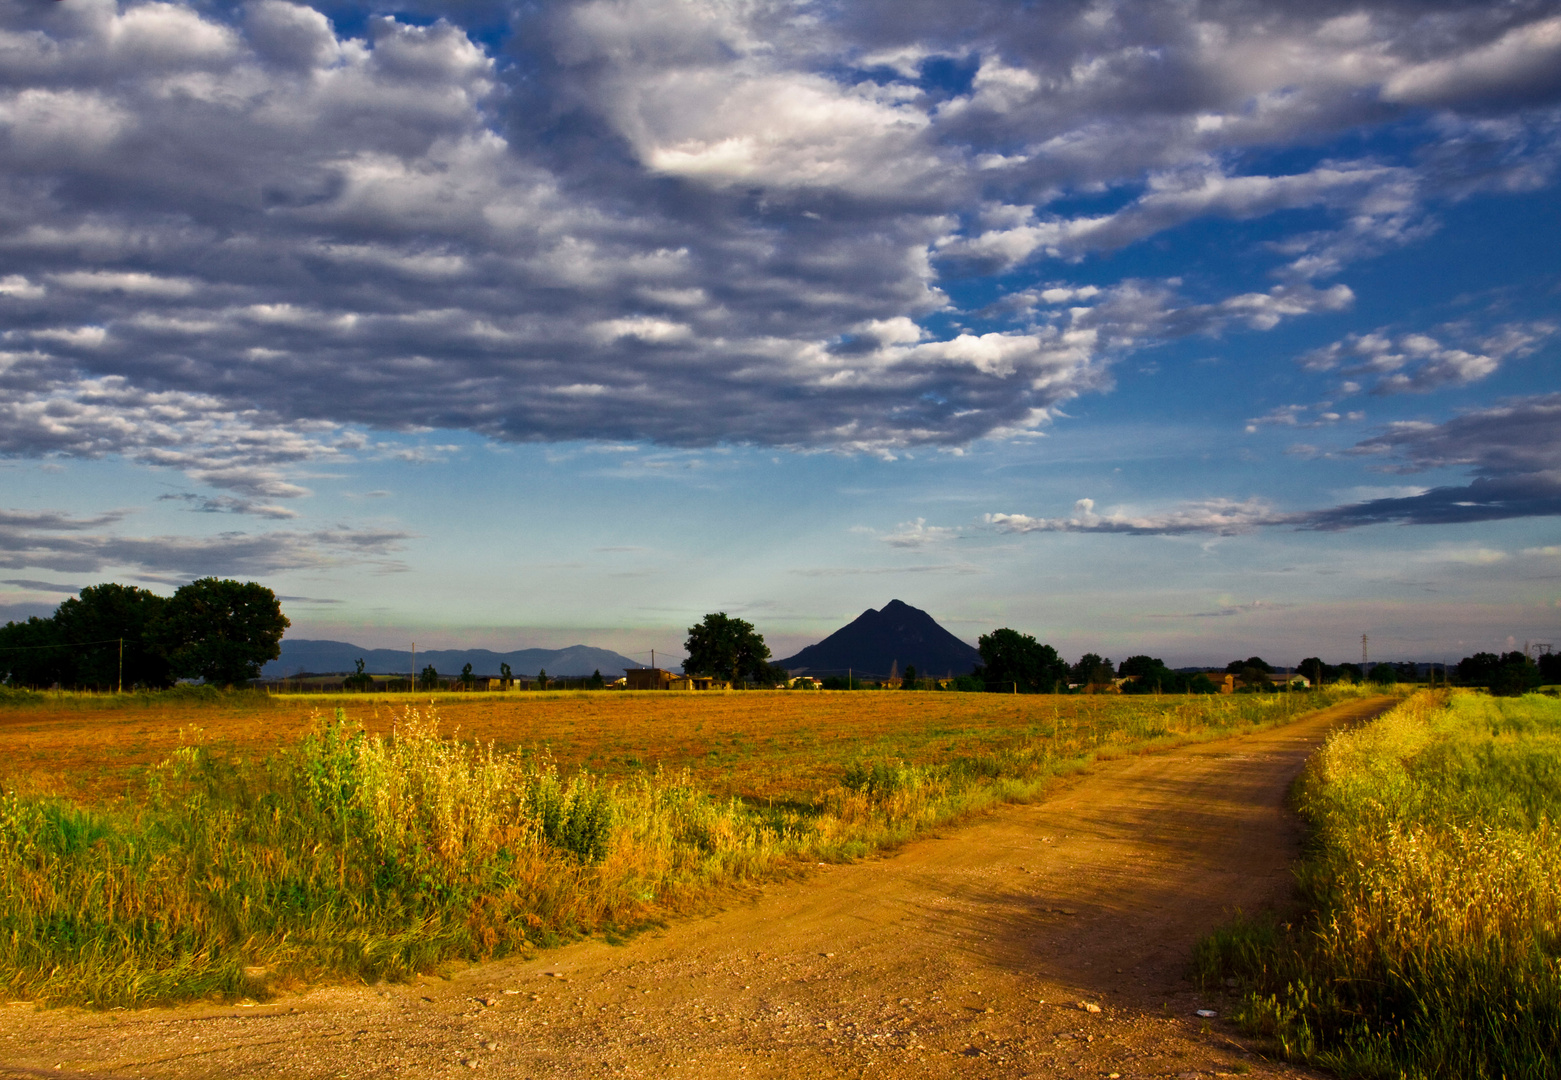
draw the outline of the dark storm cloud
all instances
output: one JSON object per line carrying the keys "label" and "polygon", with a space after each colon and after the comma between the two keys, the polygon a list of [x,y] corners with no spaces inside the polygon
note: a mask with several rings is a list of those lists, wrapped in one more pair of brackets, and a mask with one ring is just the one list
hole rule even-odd
{"label": "dark storm cloud", "polygon": [[[1452,191],[1524,189],[1546,181],[1553,166],[1561,38],[1553,5],[1054,4],[1044,19],[1019,4],[850,4],[844,9],[658,1],[557,3],[528,10],[498,53],[462,28],[504,25],[508,7],[428,5],[431,26],[372,16],[354,38],[308,7],[268,0],[228,8],[74,0],[0,8],[0,453],[125,456],[233,493],[195,508],[285,516],[275,501],[307,493],[289,475],[302,464],[377,452],[359,430],[465,429],[503,440],[636,439],[690,447],[724,441],[874,451],[962,442],[1042,424],[1061,402],[1109,385],[1112,359],[1156,339],[1235,326],[1258,330],[1349,303],[1348,287],[1323,280],[1361,256],[1421,235],[1429,202]],[[1034,297],[968,331],[933,333],[929,319],[950,306],[940,280],[1111,250],[1200,219],[1250,219],[1303,208],[1333,222],[1275,246],[1274,287],[1169,301],[1174,285],[1125,281],[1054,313]],[[1290,174],[1244,173],[1238,155],[1395,120],[1432,152],[1399,160],[1318,160]],[[1096,184],[1123,195],[1118,209],[1080,217],[1048,208]],[[1464,378],[1456,364],[1426,379]]]}
{"label": "dark storm cloud", "polygon": [[1409,474],[1434,469],[1466,466],[1475,477],[1468,485],[1436,487],[1416,496],[1372,500],[1304,515],[1304,528],[1337,529],[1386,522],[1409,524],[1449,524],[1525,517],[1561,515],[1561,393],[1514,400],[1468,413],[1441,424],[1402,423],[1353,447],[1351,454],[1385,457],[1385,471]]}
{"label": "dark storm cloud", "polygon": [[1438,486],[1414,495],[1376,499],[1312,511],[1282,512],[1263,501],[1218,499],[1184,504],[1174,509],[1136,513],[1116,509],[1097,515],[1093,499],[1079,499],[1072,517],[1051,519],[1004,513],[985,514],[984,524],[1002,533],[1093,532],[1141,535],[1234,534],[1269,525],[1328,531],[1378,524],[1439,525],[1561,515],[1561,393],[1512,400],[1490,408],[1470,412],[1443,423],[1403,422],[1348,449],[1348,455],[1383,458],[1382,471],[1410,474],[1436,469],[1467,468],[1474,476],[1468,484]]}

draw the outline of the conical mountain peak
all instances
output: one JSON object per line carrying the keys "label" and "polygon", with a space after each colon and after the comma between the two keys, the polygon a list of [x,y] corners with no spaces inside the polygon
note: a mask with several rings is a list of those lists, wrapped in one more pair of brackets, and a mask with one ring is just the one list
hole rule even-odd
{"label": "conical mountain peak", "polygon": [[895,598],[879,610],[868,609],[844,628],[778,663],[794,674],[829,675],[851,672],[864,677],[887,677],[896,667],[900,672],[913,665],[924,676],[966,675],[980,662],[979,652],[940,626],[930,614]]}

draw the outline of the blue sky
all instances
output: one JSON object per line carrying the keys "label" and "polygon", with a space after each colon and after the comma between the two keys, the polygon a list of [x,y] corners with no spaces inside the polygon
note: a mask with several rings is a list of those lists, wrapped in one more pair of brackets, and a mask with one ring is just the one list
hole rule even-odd
{"label": "blue sky", "polygon": [[1438,660],[1561,637],[1561,214],[1561,3],[809,3],[646,0],[393,7],[28,1],[0,5],[0,618],[48,611],[75,587],[111,579],[165,590],[205,573],[259,580],[283,594],[295,635],[420,648],[594,645],[675,654],[686,627],[711,610],[750,618],[782,656],[897,596],[968,638],[1007,624],[1057,645],[1065,655],[1151,653],[1173,663],[1356,658],[1365,632],[1377,658]]}

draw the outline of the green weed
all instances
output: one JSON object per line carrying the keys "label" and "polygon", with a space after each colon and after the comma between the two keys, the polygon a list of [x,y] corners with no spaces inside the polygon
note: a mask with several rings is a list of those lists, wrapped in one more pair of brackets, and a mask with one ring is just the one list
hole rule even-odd
{"label": "green weed", "polygon": [[1370,725],[1335,736],[1312,762],[1298,790],[1298,805],[1313,827],[1311,847],[1298,872],[1308,919],[1292,929],[1264,920],[1238,919],[1200,944],[1194,967],[1203,978],[1236,978],[1246,992],[1241,1017],[1250,1028],[1273,1036],[1286,1054],[1355,1077],[1552,1078],[1561,1044],[1561,833],[1555,826],[1561,799],[1561,703],[1535,695],[1511,700],[1458,692],[1418,695]]}
{"label": "green weed", "polygon": [[[1054,776],[1095,754],[1183,739],[1213,737],[1286,719],[1296,703],[1251,697],[1105,705],[992,750],[909,764],[893,753],[849,763],[821,790],[778,801],[714,797],[687,772],[638,769],[609,782],[582,770],[563,776],[547,751],[503,750],[440,733],[436,717],[409,709],[387,734],[370,734],[338,712],[295,743],[257,759],[224,750],[190,727],[173,755],[148,770],[140,793],[97,807],[52,798],[0,795],[0,986],[10,998],[124,1007],[204,996],[255,996],[322,978],[398,979],[452,960],[475,960],[551,945],[587,933],[619,934],[709,902],[713,891],[819,860],[859,858],[1001,801],[1035,797]],[[1308,705],[1330,704],[1337,698],[1318,694]]]}

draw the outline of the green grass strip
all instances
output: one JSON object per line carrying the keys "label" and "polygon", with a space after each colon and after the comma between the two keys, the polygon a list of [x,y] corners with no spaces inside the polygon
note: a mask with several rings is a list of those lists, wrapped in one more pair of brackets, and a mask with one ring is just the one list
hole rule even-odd
{"label": "green grass strip", "polygon": [[1298,806],[1312,828],[1311,844],[1298,874],[1306,916],[1292,925],[1271,918],[1239,919],[1200,944],[1195,966],[1204,980],[1236,979],[1243,999],[1239,1017],[1251,1030],[1274,1037],[1284,1055],[1354,1077],[1448,1077],[1535,1080],[1555,1077],[1561,1055],[1561,829],[1561,700],[1539,695],[1505,699],[1459,690],[1451,694],[1422,692],[1369,725],[1335,735],[1311,763],[1297,790]]}

